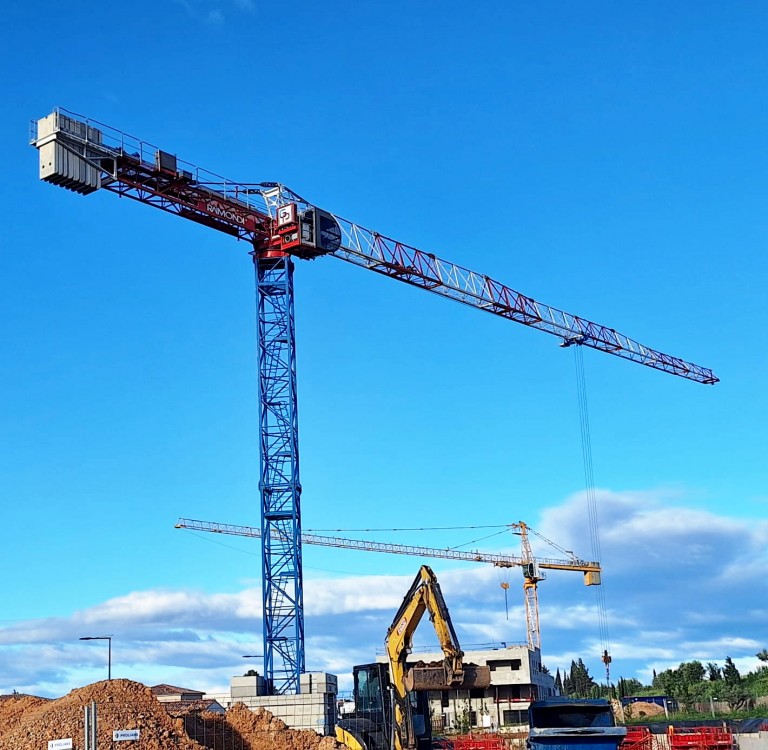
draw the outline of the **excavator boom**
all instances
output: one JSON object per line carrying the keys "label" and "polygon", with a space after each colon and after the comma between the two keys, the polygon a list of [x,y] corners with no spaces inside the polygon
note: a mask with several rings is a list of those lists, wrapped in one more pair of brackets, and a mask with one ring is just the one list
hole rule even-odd
{"label": "excavator boom", "polygon": [[[430,566],[422,565],[394,618],[386,637],[386,647],[394,696],[395,750],[405,750],[416,746],[413,728],[409,713],[408,692],[419,691],[471,688],[484,688],[490,685],[490,668],[464,665],[463,656],[440,586]],[[425,612],[428,612],[444,657],[442,662],[422,664],[407,669],[407,657],[412,649],[413,636]]]}
{"label": "excavator boom", "polygon": [[[355,714],[342,719],[337,726],[336,737],[353,750],[428,750],[431,746],[431,731],[427,692],[452,689],[486,688],[490,686],[490,667],[464,664],[462,651],[437,579],[430,567],[422,565],[388,629],[385,642],[390,669],[382,670],[383,664],[362,665],[354,667]],[[408,669],[407,658],[412,648],[413,636],[423,616],[427,611],[444,655],[443,661],[427,664],[420,663]]]}

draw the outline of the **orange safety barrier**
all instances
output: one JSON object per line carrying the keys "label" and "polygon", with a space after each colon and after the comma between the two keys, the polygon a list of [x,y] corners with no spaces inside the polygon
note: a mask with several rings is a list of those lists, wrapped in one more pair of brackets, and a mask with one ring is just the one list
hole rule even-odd
{"label": "orange safety barrier", "polygon": [[508,750],[505,739],[501,734],[489,732],[452,737],[453,750]]}
{"label": "orange safety barrier", "polygon": [[621,741],[620,750],[653,750],[653,737],[648,727],[642,726],[627,726],[627,736]]}
{"label": "orange safety barrier", "polygon": [[732,750],[734,744],[732,731],[725,726],[719,727],[697,727],[685,728],[669,726],[667,734],[670,750]]}

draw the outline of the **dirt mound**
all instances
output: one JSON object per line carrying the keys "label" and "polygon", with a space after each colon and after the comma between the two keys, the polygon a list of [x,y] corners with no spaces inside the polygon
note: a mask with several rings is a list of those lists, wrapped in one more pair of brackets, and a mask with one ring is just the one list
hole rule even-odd
{"label": "dirt mound", "polygon": [[98,747],[112,747],[112,730],[140,729],[140,739],[124,743],[131,750],[204,750],[209,747],[218,750],[344,750],[346,746],[338,744],[333,737],[321,737],[313,730],[290,730],[284,722],[262,708],[252,712],[242,704],[236,704],[224,714],[194,711],[178,719],[171,718],[164,707],[146,686],[123,678],[96,683],[74,690],[64,697],[54,700],[25,696],[12,696],[0,701],[0,750],[39,750],[46,747],[49,740],[72,738],[75,750],[82,750],[84,731],[84,707],[95,700],[98,714]]}
{"label": "dirt mound", "polygon": [[226,712],[226,723],[247,743],[244,750],[336,750],[347,747],[340,744],[332,737],[322,737],[312,730],[297,730],[289,729],[284,722],[262,708],[252,711],[239,702]]}
{"label": "dirt mound", "polygon": [[649,717],[663,715],[665,712],[663,706],[653,702],[641,701],[636,701],[627,705],[624,709],[626,718],[630,716],[635,718],[644,717]]}
{"label": "dirt mound", "polygon": [[[49,740],[72,737],[74,748],[82,748],[84,731],[84,706],[96,701],[98,714],[98,747],[110,747],[112,743],[112,731],[119,729],[140,729],[140,739],[130,743],[132,750],[203,750],[202,746],[187,737],[181,721],[171,719],[147,687],[129,680],[117,679],[96,683],[74,690],[64,697],[50,701],[39,699],[25,699],[42,703],[30,703],[25,707],[19,704],[14,707],[15,713],[3,719],[0,731],[0,750],[38,750],[46,747]],[[0,715],[6,717],[6,705],[0,708]]]}
{"label": "dirt mound", "polygon": [[21,720],[29,715],[41,706],[45,705],[50,702],[49,699],[25,695],[12,695],[10,696],[0,696],[0,738],[18,724]]}
{"label": "dirt mound", "polygon": [[268,711],[262,708],[252,711],[239,702],[228,709],[225,715],[209,712],[184,716],[184,721],[187,734],[206,747],[224,750],[339,750],[347,747],[340,744],[332,737],[322,737],[312,730],[292,730],[280,719],[275,717]]}

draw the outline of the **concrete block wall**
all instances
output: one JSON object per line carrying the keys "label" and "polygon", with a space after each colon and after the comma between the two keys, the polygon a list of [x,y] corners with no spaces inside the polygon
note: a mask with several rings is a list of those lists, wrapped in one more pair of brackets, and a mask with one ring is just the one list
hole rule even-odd
{"label": "concrete block wall", "polygon": [[265,686],[263,676],[233,677],[231,681],[229,705],[240,702],[253,711],[263,707],[292,729],[311,729],[322,735],[331,735],[335,732],[336,704],[338,680],[335,675],[321,672],[312,672],[300,675],[300,694],[272,696],[263,694]]}
{"label": "concrete block wall", "polygon": [[739,750],[768,750],[768,732],[764,731],[755,733],[734,735],[735,741]]}

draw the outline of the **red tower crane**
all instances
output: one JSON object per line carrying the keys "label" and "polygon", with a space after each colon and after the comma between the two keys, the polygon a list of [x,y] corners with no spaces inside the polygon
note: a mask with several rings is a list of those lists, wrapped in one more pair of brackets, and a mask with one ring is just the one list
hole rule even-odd
{"label": "red tower crane", "polygon": [[294,258],[311,259],[329,255],[467,305],[557,336],[565,347],[576,344],[592,348],[700,383],[713,384],[718,380],[709,369],[647,347],[617,331],[537,301],[493,279],[387,237],[318,208],[279,183],[238,183],[207,171],[135,137],[61,108],[32,124],[31,142],[39,151],[40,178],[85,195],[101,189],[139,201],[247,242],[256,267],[259,372],[260,476],[264,626],[264,673],[272,693],[299,691],[299,675],[305,670],[300,497],[293,282]]}

